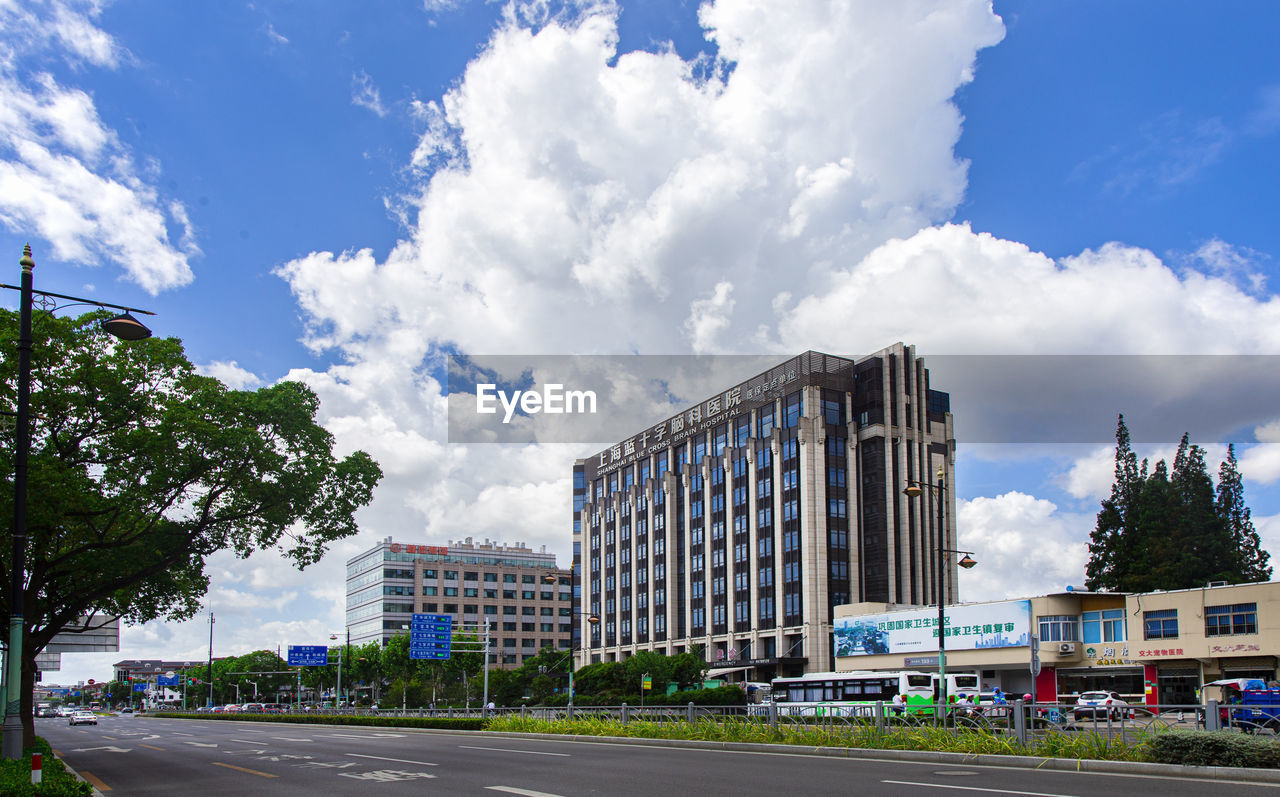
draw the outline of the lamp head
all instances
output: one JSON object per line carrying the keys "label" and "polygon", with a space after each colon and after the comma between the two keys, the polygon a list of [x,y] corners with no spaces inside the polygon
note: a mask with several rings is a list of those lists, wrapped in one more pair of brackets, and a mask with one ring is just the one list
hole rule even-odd
{"label": "lamp head", "polygon": [[965,569],[971,569],[978,563],[970,555],[966,554],[956,563],[961,567]]}
{"label": "lamp head", "polygon": [[125,313],[103,321],[100,325],[102,329],[120,340],[133,341],[145,339],[152,336],[152,331],[129,313]]}
{"label": "lamp head", "polygon": [[903,493],[911,498],[917,498],[923,493],[922,488],[917,484],[913,483],[904,488]]}

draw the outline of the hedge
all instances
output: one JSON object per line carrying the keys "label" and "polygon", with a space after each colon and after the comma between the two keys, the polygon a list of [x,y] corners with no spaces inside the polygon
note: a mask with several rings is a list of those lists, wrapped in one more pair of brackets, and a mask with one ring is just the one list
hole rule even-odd
{"label": "hedge", "polygon": [[[92,787],[87,783],[79,780],[66,769],[62,761],[53,756],[51,746],[41,737],[36,737],[36,745],[24,749],[23,758],[14,760],[6,759],[0,760],[0,795],[7,797],[87,797],[92,794]],[[42,782],[38,790],[31,782],[31,753],[41,753],[43,757],[42,766]]]}
{"label": "hedge", "polygon": [[1223,731],[1178,731],[1155,733],[1147,742],[1148,752],[1151,762],[1203,766],[1215,766],[1265,768],[1273,769],[1280,768],[1280,739]]}
{"label": "hedge", "polygon": [[327,714],[274,714],[234,713],[226,714],[165,712],[152,716],[164,718],[284,723],[415,728],[424,728],[448,730],[484,730],[486,719],[475,718],[421,717]]}

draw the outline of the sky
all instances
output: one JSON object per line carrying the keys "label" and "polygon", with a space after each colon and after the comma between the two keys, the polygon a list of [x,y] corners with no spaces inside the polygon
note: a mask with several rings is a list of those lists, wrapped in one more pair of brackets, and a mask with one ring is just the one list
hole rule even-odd
{"label": "sky", "polygon": [[[904,340],[922,355],[1280,355],[1280,180],[1280,67],[1272,41],[1280,11],[1272,2],[1080,2],[649,0],[644,2],[428,0],[377,3],[0,0],[0,244],[16,284],[23,243],[32,244],[37,288],[153,310],[152,330],[182,340],[193,363],[237,389],[299,379],[314,388],[339,453],[367,449],[386,473],[354,536],[302,573],[271,554],[210,559],[215,656],[325,641],[343,629],[344,560],[386,537],[434,545],[468,536],[544,546],[568,563],[571,463],[596,447],[564,444],[464,445],[448,442],[442,354],[795,354],[808,349],[858,356]],[[960,576],[964,600],[1000,599],[1081,584],[1093,517],[1111,482],[1113,421],[1066,444],[957,441],[958,536],[982,564]],[[1235,442],[1255,523],[1271,551],[1280,554],[1280,408],[1265,402],[1222,435],[1202,439],[1212,469]],[[118,659],[203,659],[209,642],[208,617],[122,629],[119,653],[67,654],[45,681],[104,679]],[[1147,411],[1103,392],[1086,399],[1140,427]],[[1232,387],[1211,381],[1198,392],[1207,415]],[[1168,458],[1177,440],[1147,439],[1139,455]]]}

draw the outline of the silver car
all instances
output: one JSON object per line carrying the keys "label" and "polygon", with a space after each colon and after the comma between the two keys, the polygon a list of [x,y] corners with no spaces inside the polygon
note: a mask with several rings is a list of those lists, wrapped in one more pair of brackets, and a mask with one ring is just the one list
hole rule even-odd
{"label": "silver car", "polygon": [[97,720],[96,715],[88,711],[76,711],[69,717],[69,726],[73,726],[81,724],[90,724],[97,725]]}

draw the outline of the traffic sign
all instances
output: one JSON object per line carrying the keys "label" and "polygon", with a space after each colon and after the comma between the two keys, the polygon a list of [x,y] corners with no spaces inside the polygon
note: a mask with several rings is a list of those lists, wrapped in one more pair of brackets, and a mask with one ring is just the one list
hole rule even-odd
{"label": "traffic sign", "polygon": [[451,615],[423,613],[414,613],[411,618],[409,651],[411,659],[450,659],[451,649],[453,619]]}
{"label": "traffic sign", "polygon": [[288,665],[293,666],[326,666],[328,662],[328,648],[322,645],[318,646],[312,645],[289,645],[288,650]]}
{"label": "traffic sign", "polygon": [[168,673],[170,674],[158,676],[157,683],[160,686],[177,686],[180,682],[179,676],[175,673]]}

